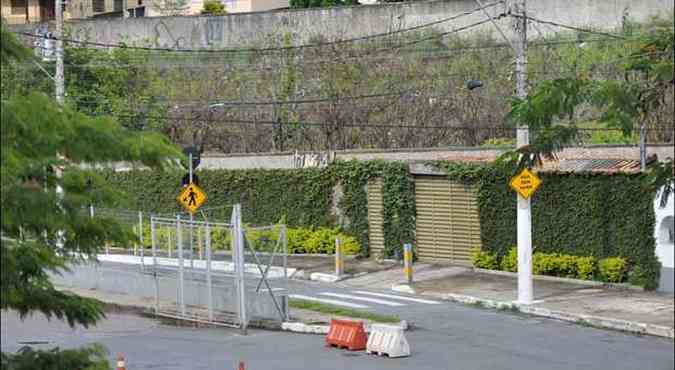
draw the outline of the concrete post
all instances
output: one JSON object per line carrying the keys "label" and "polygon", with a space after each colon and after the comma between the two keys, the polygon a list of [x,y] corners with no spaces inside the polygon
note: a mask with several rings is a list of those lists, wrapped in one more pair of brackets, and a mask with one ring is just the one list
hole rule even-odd
{"label": "concrete post", "polygon": [[[517,237],[518,259],[518,302],[522,304],[531,304],[533,300],[532,259],[531,214],[531,201],[517,194]],[[518,16],[512,18],[515,31],[517,36],[515,41],[516,57],[515,70],[517,86],[517,97],[524,99],[528,96],[527,75],[527,52],[528,46],[527,35],[526,0],[512,0],[510,4],[512,13]],[[529,128],[526,124],[517,128],[517,148],[522,148],[529,145]]]}

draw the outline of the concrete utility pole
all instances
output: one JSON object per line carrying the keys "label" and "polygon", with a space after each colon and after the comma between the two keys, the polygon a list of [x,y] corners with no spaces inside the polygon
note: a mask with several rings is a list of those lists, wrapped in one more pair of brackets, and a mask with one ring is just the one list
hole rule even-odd
{"label": "concrete utility pole", "polygon": [[[518,303],[525,304],[531,304],[533,300],[532,257],[531,201],[517,194],[517,239],[518,261]],[[528,47],[527,34],[526,0],[511,0],[509,4],[515,35],[514,45],[516,54],[515,69],[517,85],[516,91],[518,98],[526,98],[528,94],[527,69],[527,51]],[[529,130],[527,124],[517,128],[517,149],[529,145]]]}
{"label": "concrete utility pole", "polygon": [[64,85],[64,54],[62,37],[63,39],[63,13],[62,2],[66,0],[55,0],[55,8],[56,28],[55,32],[56,44],[56,62],[55,85],[55,96],[57,103],[62,104],[64,103],[65,88]]}

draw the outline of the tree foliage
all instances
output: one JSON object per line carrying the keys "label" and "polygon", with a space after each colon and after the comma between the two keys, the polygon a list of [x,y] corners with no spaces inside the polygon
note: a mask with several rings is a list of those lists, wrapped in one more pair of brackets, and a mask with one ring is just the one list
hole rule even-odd
{"label": "tree foliage", "polygon": [[[502,158],[505,162],[518,163],[518,167],[541,165],[542,158],[555,158],[555,153],[579,140],[581,135],[576,122],[576,111],[587,106],[592,106],[601,113],[599,121],[610,127],[620,129],[625,136],[631,136],[637,128],[648,127],[672,132],[673,88],[675,81],[673,74],[675,34],[673,26],[668,25],[639,36],[637,40],[639,47],[625,56],[621,56],[624,78],[620,80],[589,78],[585,76],[574,76],[545,81],[537,85],[527,97],[513,99],[509,119],[515,126],[528,125],[534,132],[529,146],[518,149],[517,155],[513,152],[508,153]],[[665,187],[662,200],[664,204],[672,190],[672,160],[654,171],[654,187]]]}
{"label": "tree foliage", "polygon": [[204,1],[202,12],[201,10],[201,15],[227,15],[224,4],[220,1],[214,0]]}
{"label": "tree foliage", "polygon": [[[97,301],[57,290],[50,281],[48,273],[59,273],[68,269],[68,265],[93,259],[106,241],[124,242],[131,238],[131,232],[113,220],[104,218],[90,219],[82,211],[83,207],[95,200],[109,204],[121,196],[108,187],[101,177],[83,165],[93,165],[116,161],[132,161],[155,167],[171,166],[170,158],[177,158],[182,154],[158,134],[133,132],[122,127],[112,119],[102,117],[94,118],[58,105],[45,95],[35,93],[27,95],[2,96],[1,117],[1,178],[0,205],[2,210],[0,251],[1,255],[0,308],[16,310],[22,317],[34,311],[65,320],[72,326],[95,324],[103,315],[101,304]],[[2,27],[2,45],[3,65],[13,59],[26,58],[26,53]],[[72,352],[32,352],[27,350],[17,355],[16,359],[33,356],[51,363],[50,356],[61,356],[62,361]],[[3,356],[3,361],[13,362],[14,356]]]}

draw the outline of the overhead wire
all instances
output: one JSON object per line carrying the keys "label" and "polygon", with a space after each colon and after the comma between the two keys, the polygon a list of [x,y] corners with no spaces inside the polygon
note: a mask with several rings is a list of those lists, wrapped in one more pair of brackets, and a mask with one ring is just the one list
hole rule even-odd
{"label": "overhead wire", "polygon": [[97,42],[80,40],[62,37],[58,38],[52,35],[40,34],[36,34],[20,31],[14,31],[14,33],[27,37],[54,40],[77,44],[110,48],[119,48],[149,51],[175,52],[178,53],[259,53],[285,51],[312,48],[317,48],[346,43],[356,42],[389,36],[420,29],[455,20],[472,14],[487,8],[493,7],[505,1],[501,0],[467,11],[463,12],[447,18],[407,28],[386,32],[363,36],[346,39],[306,44],[275,47],[249,48],[230,48],[214,49],[210,48],[196,49],[164,48],[158,47],[132,46],[124,44],[119,44]]}

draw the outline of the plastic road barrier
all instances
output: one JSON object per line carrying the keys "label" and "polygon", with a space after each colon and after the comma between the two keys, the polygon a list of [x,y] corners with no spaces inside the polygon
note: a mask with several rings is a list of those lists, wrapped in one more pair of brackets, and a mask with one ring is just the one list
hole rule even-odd
{"label": "plastic road barrier", "polygon": [[329,331],[326,337],[326,344],[329,346],[334,346],[340,348],[345,348],[352,351],[366,349],[366,345],[368,338],[363,325],[362,321],[352,321],[332,319]]}
{"label": "plastic road barrier", "polygon": [[382,324],[371,324],[370,334],[367,342],[366,351],[371,354],[385,355],[391,357],[401,357],[410,356],[410,347],[405,337],[404,332],[402,327]]}

